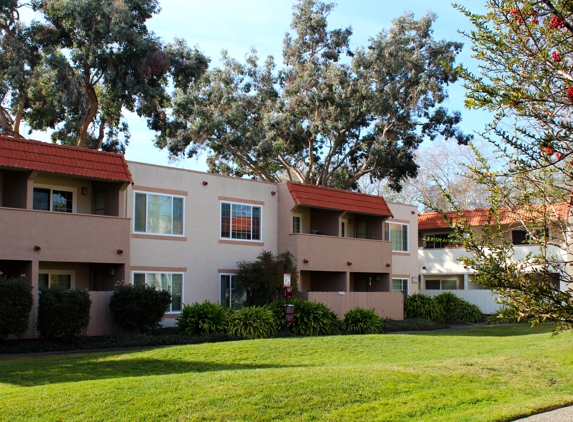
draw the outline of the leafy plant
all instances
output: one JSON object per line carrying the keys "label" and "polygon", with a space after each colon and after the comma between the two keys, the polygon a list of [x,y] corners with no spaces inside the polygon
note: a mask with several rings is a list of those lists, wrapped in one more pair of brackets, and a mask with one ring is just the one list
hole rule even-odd
{"label": "leafy plant", "polygon": [[196,302],[192,305],[184,304],[181,314],[177,319],[177,324],[181,332],[191,335],[215,333],[226,333],[229,321],[229,309],[218,304],[207,300],[200,304]]}
{"label": "leafy plant", "polygon": [[421,318],[433,321],[443,321],[445,318],[444,310],[439,302],[434,300],[430,296],[422,294],[415,294],[408,296],[405,302],[405,311],[408,318]]}
{"label": "leafy plant", "polygon": [[76,340],[80,335],[85,335],[90,319],[90,310],[92,302],[88,290],[65,290],[58,288],[50,288],[42,287],[40,290],[38,308],[37,328],[41,337],[53,340],[61,340],[65,341]]}
{"label": "leafy plant", "polygon": [[528,323],[529,322],[527,318],[521,318],[518,312],[515,308],[507,307],[502,307],[492,314],[488,319],[487,324],[497,325],[498,324]]}
{"label": "leafy plant", "polygon": [[258,339],[275,337],[277,333],[277,325],[272,311],[266,307],[255,307],[244,307],[239,311],[230,313],[228,332],[229,334],[243,337],[249,339]]}
{"label": "leafy plant", "polygon": [[450,292],[445,292],[435,296],[433,300],[439,303],[444,311],[445,320],[450,320],[461,321],[471,323],[476,323],[482,321],[482,315],[481,311],[477,305],[472,304]]}
{"label": "leafy plant", "polygon": [[135,285],[122,283],[117,285],[113,294],[110,299],[109,308],[112,315],[117,324],[129,332],[134,332],[147,333],[151,330],[161,326],[161,321],[166,313],[169,309],[171,302],[171,295],[168,291],[155,289],[157,287],[144,284]]}
{"label": "leafy plant", "polygon": [[0,276],[0,341],[6,338],[11,334],[15,335],[19,337],[27,330],[31,311],[33,303],[33,296],[31,290],[32,289],[27,280],[23,278],[8,278]]}
{"label": "leafy plant", "polygon": [[289,331],[298,335],[308,336],[329,335],[339,334],[340,322],[335,313],[322,303],[318,302],[310,302],[295,298],[287,301],[295,306],[295,315],[293,324],[285,324],[285,310],[286,300],[279,300],[270,305],[272,311],[279,326],[282,330]]}
{"label": "leafy plant", "polygon": [[381,332],[383,325],[382,319],[376,314],[374,309],[369,310],[359,307],[357,307],[344,314],[344,319],[342,325],[342,329],[346,331],[361,334],[378,334]]}

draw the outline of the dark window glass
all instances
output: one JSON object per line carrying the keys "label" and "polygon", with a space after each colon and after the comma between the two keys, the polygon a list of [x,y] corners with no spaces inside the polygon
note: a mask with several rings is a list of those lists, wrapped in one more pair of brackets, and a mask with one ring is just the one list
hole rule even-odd
{"label": "dark window glass", "polygon": [[228,238],[230,237],[230,204],[228,203],[222,203],[221,206],[221,237]]}
{"label": "dark window glass", "polygon": [[137,193],[135,196],[135,214],[134,223],[135,225],[134,230],[137,232],[146,232],[146,195]]}
{"label": "dark window glass", "polygon": [[40,188],[33,188],[33,210],[39,210],[50,211],[50,189]]}

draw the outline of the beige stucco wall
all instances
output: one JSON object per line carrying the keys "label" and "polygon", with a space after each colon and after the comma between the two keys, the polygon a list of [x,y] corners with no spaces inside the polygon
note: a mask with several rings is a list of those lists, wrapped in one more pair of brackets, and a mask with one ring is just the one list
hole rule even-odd
{"label": "beige stucco wall", "polygon": [[[277,222],[278,199],[280,195],[276,184],[229,177],[181,169],[139,163],[128,162],[135,185],[129,188],[126,207],[128,216],[134,217],[134,192],[139,191],[158,194],[182,196],[184,200],[184,236],[143,235],[135,232],[131,224],[131,282],[133,272],[144,271],[171,272],[182,272],[184,276],[183,303],[202,302],[206,300],[218,302],[220,297],[220,274],[236,271],[238,261],[254,261],[263,250],[277,252]],[[222,200],[262,206],[262,241],[239,241],[220,238],[220,204]]]}
{"label": "beige stucco wall", "polygon": [[419,288],[418,271],[418,252],[417,248],[418,242],[418,216],[417,207],[411,205],[388,202],[389,207],[394,217],[389,219],[388,222],[396,222],[408,224],[408,242],[409,252],[405,253],[401,252],[392,252],[392,278],[409,278],[408,292],[412,294],[417,292]]}

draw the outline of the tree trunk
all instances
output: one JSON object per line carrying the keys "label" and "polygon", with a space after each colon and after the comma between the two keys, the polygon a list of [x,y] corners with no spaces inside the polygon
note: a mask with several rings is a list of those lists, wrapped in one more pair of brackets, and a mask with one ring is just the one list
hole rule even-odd
{"label": "tree trunk", "polygon": [[90,101],[90,105],[81,120],[79,136],[77,142],[76,146],[86,148],[88,144],[86,143],[89,126],[92,124],[97,114],[99,105],[97,95],[92,84],[87,80],[84,86],[87,94]]}

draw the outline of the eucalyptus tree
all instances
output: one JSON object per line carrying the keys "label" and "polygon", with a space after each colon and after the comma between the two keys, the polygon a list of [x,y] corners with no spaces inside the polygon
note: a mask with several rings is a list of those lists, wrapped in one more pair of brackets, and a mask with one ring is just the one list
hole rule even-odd
{"label": "eucalyptus tree", "polygon": [[261,64],[255,51],[250,51],[244,64],[223,54],[221,67],[210,70],[192,85],[178,89],[174,95],[172,118],[156,139],[157,147],[168,149],[172,156],[191,156],[207,150],[210,171],[271,181],[286,179],[356,190],[359,178],[387,179],[394,189],[400,189],[402,180],[416,175],[417,169],[413,154],[423,139],[444,136],[465,145],[471,137],[463,134],[457,126],[461,119],[459,112],[449,112],[440,105],[447,97],[446,85],[457,81],[453,65],[462,45],[456,42],[434,39],[431,27],[437,16],[430,13],[418,20],[410,13],[395,20],[391,29],[371,38],[369,47],[350,50],[351,28],[329,30],[327,19],[334,6],[317,0],[300,0],[293,8],[292,33],[285,36],[283,50],[284,66],[278,70],[273,56]]}

